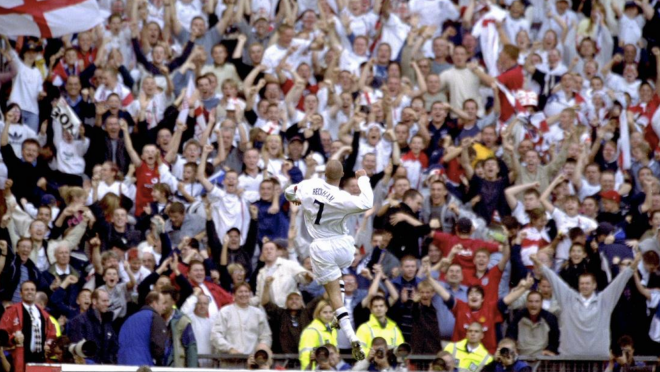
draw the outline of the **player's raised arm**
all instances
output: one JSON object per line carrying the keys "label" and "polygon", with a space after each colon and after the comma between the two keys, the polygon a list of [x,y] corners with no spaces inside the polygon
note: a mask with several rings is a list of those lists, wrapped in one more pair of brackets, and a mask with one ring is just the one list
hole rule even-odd
{"label": "player's raised arm", "polygon": [[365,211],[373,207],[373,201],[374,197],[373,190],[371,186],[369,177],[366,175],[366,171],[360,168],[355,174],[358,180],[358,184],[360,191],[360,195],[358,196],[351,197],[351,201],[355,202],[355,208],[360,210]]}
{"label": "player's raised arm", "polygon": [[289,202],[296,203],[300,204],[300,200],[298,194],[298,190],[299,184],[294,184],[296,185],[291,185],[286,188],[285,193],[285,197]]}

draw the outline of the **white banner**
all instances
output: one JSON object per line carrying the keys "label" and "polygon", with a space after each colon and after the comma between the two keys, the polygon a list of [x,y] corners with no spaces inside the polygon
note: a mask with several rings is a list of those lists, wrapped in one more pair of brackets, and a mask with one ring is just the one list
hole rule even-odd
{"label": "white banner", "polygon": [[72,134],[73,138],[77,138],[81,122],[76,114],[63,98],[60,98],[56,107],[54,107],[51,116],[53,120],[54,125],[58,123],[61,125],[63,131],[67,131]]}

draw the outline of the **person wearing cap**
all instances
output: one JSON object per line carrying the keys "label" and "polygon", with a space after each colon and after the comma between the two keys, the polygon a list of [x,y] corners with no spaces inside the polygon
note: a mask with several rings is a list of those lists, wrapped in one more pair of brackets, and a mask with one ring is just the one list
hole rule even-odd
{"label": "person wearing cap", "polygon": [[[274,353],[293,354],[298,353],[298,348],[302,331],[311,323],[314,307],[312,304],[305,309],[301,293],[297,290],[291,291],[286,297],[286,303],[285,308],[281,308],[271,301],[270,291],[264,290],[261,299],[261,303],[268,316],[270,327],[273,333],[273,340],[272,349]],[[267,285],[273,280],[267,279]]]}
{"label": "person wearing cap", "polygon": [[[298,168],[303,175],[306,175],[307,171],[306,156],[304,155],[308,155],[312,152],[309,148],[306,154],[303,153],[304,149],[305,140],[302,135],[296,134],[289,138],[288,143],[288,159],[292,162],[294,167]],[[288,136],[292,128],[296,129],[296,125],[290,127],[287,131],[287,136]]]}
{"label": "person wearing cap", "polygon": [[18,104],[21,108],[21,112],[22,122],[30,128],[36,133],[38,133],[40,124],[39,117],[39,109],[38,100],[45,95],[43,88],[44,79],[42,73],[35,64],[39,54],[43,51],[43,47],[39,44],[33,41],[29,41],[24,45],[20,56],[12,49],[8,39],[3,36],[4,40],[5,49],[11,56],[9,61],[12,65],[17,74],[14,80],[9,98],[9,102]]}
{"label": "person wearing cap", "polygon": [[600,193],[602,206],[602,209],[597,218],[598,222],[607,222],[617,227],[621,227],[621,224],[625,223],[624,218],[625,217],[620,208],[621,199],[621,195],[617,191],[613,190],[605,191]]}

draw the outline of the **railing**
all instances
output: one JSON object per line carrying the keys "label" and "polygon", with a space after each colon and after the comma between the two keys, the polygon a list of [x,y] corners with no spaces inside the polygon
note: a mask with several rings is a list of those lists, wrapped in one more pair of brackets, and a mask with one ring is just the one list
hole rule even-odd
{"label": "railing", "polygon": [[[519,359],[525,361],[531,366],[534,372],[601,372],[606,368],[609,357],[596,358],[592,357],[574,356],[569,357],[557,356],[540,356],[536,357],[520,356]],[[197,357],[202,361],[212,361],[212,367],[217,368],[222,368],[241,369],[248,368],[247,363],[248,355],[242,354],[204,354]],[[272,368],[300,369],[300,364],[298,358],[298,354],[275,354],[272,356],[273,362]],[[435,359],[435,355],[411,355],[408,359],[411,369],[419,371],[428,371],[430,363]],[[653,366],[659,360],[658,357],[646,356],[636,356],[635,361],[644,363],[648,366]],[[350,363],[354,362],[352,355],[341,355],[345,362]]]}

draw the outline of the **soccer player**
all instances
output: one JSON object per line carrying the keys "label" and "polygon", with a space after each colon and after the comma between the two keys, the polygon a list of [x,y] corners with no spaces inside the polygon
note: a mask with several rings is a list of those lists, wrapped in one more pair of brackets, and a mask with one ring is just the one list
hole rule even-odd
{"label": "soccer player", "polygon": [[344,305],[344,285],[341,270],[350,266],[353,260],[355,250],[353,237],[348,234],[348,230],[345,224],[345,219],[349,215],[363,212],[373,207],[373,191],[370,185],[370,181],[365,170],[359,170],[355,173],[360,191],[360,196],[353,196],[337,187],[344,174],[342,164],[336,160],[330,160],[326,165],[325,180],[319,179],[306,180],[296,185],[289,186],[285,192],[286,199],[295,204],[302,205],[305,224],[309,233],[315,239],[310,245],[310,255],[313,272],[318,282],[324,285],[336,314],[340,327],[351,342],[353,356],[357,361],[365,359],[365,354],[351,324],[348,312]]}

